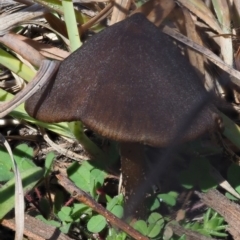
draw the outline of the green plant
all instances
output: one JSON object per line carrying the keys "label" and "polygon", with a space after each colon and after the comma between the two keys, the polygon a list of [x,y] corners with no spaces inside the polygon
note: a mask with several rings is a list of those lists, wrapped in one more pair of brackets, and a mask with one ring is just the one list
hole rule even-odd
{"label": "green plant", "polygon": [[[124,240],[129,238],[124,232],[120,232],[108,225],[107,220],[102,216],[92,211],[93,210],[81,203],[75,203],[71,204],[71,199],[66,203],[64,203],[65,199],[61,191],[57,191],[53,205],[53,210],[47,197],[39,200],[39,208],[41,212],[47,219],[40,215],[36,216],[41,220],[60,229],[64,233],[69,233],[73,226],[77,226],[82,229],[85,235],[90,235],[93,233],[100,233],[104,231],[106,235],[106,239],[111,240],[115,239]],[[103,169],[92,165],[88,160],[81,165],[76,162],[71,164],[67,171],[69,177],[78,187],[87,192],[97,201],[101,200],[105,204],[107,209],[120,218],[123,216],[123,197],[121,194],[114,197],[110,197],[102,190],[107,174]],[[146,221],[140,220],[134,223],[133,227],[144,235],[152,239],[162,239],[161,233],[165,224],[169,220],[163,218],[157,211],[163,203],[170,209],[176,205],[176,201],[178,196],[177,192],[169,191],[171,192],[158,194],[149,199],[149,210],[151,213]],[[50,174],[55,154],[49,153],[46,157],[44,169],[39,168],[32,162],[33,148],[25,144],[20,144],[12,151],[22,175],[25,188],[30,189],[44,176],[46,180]],[[227,227],[224,223],[224,219],[212,210],[208,208],[208,211],[204,214],[203,221],[197,221],[193,223],[183,223],[182,225],[187,228],[208,236],[224,237],[227,234],[222,231]],[[1,181],[10,181],[0,189],[0,193],[8,192],[8,196],[7,204],[4,202],[0,202],[1,210],[0,216],[4,216],[13,206],[13,192],[11,193],[13,186],[11,167],[8,160],[9,156],[3,148],[0,148],[0,171]],[[201,159],[197,159],[189,168],[187,171],[194,171],[199,168],[206,172],[209,163]],[[239,171],[239,166],[231,165],[228,172],[228,179],[234,183],[234,178],[237,186],[239,181],[236,176]],[[190,186],[194,186],[196,178],[187,178]],[[52,210],[55,214],[56,218],[51,218],[49,214]],[[25,179],[29,179],[31,175],[30,182],[26,184]],[[2,212],[2,205],[7,210]],[[171,238],[174,239],[184,239],[184,235],[180,238]],[[183,180],[185,175],[182,175]]]}
{"label": "green plant", "polygon": [[[39,181],[44,175],[45,170],[41,168],[36,166],[32,161],[33,155],[33,148],[28,146],[27,144],[19,144],[13,151],[13,155],[18,167],[21,174],[23,185],[24,191],[25,193],[32,189]],[[6,182],[0,189],[0,220],[14,207],[14,179],[12,171],[12,167],[9,155],[4,148],[0,147],[0,182]],[[47,156],[48,162],[52,162],[55,156],[51,152],[51,154]]]}
{"label": "green plant", "polygon": [[89,161],[85,161],[84,163],[80,165],[76,162],[71,165],[67,170],[68,175],[69,177],[76,185],[77,186],[84,191],[89,192],[94,199],[97,196],[96,189],[100,187],[101,187],[104,182],[104,180],[107,175],[104,171],[94,167],[94,166],[89,163]]}
{"label": "green plant", "polygon": [[[107,227],[107,220],[102,216],[92,211],[92,209],[81,203],[75,203],[71,205],[71,200],[64,204],[64,199],[61,193],[57,191],[54,203],[54,212],[57,218],[48,220],[39,215],[38,218],[45,222],[45,223],[59,227],[62,232],[68,233],[72,225],[76,225],[84,231],[87,236],[88,232],[93,233],[98,233]],[[101,191],[105,179],[107,175],[104,171],[97,168],[92,165],[86,160],[84,163],[80,165],[76,162],[71,165],[67,170],[68,176],[78,187],[87,192],[88,192],[97,202],[101,194],[105,198],[107,210],[111,211],[115,215],[120,218],[123,216],[123,197],[121,194],[116,196],[112,198]]]}
{"label": "green plant", "polygon": [[127,234],[123,232],[119,232],[115,229],[114,228],[110,228],[108,232],[108,237],[107,235],[106,240],[125,240],[127,238]]}
{"label": "green plant", "polygon": [[160,233],[164,226],[165,221],[164,220],[161,214],[157,213],[158,212],[155,212],[151,213],[147,220],[147,221],[140,220],[134,223],[134,228],[144,235],[150,238],[153,238],[160,237]]}
{"label": "green plant", "polygon": [[224,221],[224,218],[219,215],[218,213],[213,210],[209,208],[206,212],[203,217],[203,221],[201,222],[197,221],[193,223],[189,223],[184,226],[187,228],[196,231],[206,236],[222,237],[226,237],[228,235],[223,231],[225,231],[227,226]]}
{"label": "green plant", "polygon": [[158,194],[152,196],[148,198],[147,199],[146,203],[150,212],[156,211],[160,207],[161,203],[167,204],[166,205],[171,208],[176,205],[177,198],[179,193],[172,191],[171,192]]}
{"label": "green plant", "polygon": [[[53,208],[54,212],[61,222],[54,220],[43,220],[50,224],[60,228],[63,232],[68,233],[72,224],[85,223],[86,229],[92,232],[100,232],[108,226],[106,220],[101,216],[96,214],[90,209],[82,204],[75,203],[70,206],[64,203],[64,199],[61,191],[57,191]],[[14,156],[18,163],[23,178],[25,191],[32,188],[43,176],[47,178],[50,173],[54,155],[48,155],[46,159],[44,171],[36,166],[31,160],[32,156],[32,148],[19,145],[14,152]],[[74,182],[80,187],[90,193],[98,202],[100,194],[97,192],[102,186],[106,176],[105,172],[86,163],[80,166],[75,162],[68,171],[69,175]],[[180,179],[182,184],[185,188],[190,189],[196,186],[205,191],[218,185],[209,173],[203,176],[201,175],[210,172],[210,166],[208,160],[201,158],[192,161],[188,169],[182,173]],[[0,181],[3,182],[9,181],[0,189],[0,202],[1,216],[3,217],[7,211],[13,207],[12,199],[13,197],[13,176],[11,164],[5,151],[0,148]],[[222,218],[209,209],[204,215],[204,220],[199,222],[189,223],[185,225],[191,229],[196,230],[204,234],[211,234],[217,236],[216,234],[224,234],[220,231],[225,229]],[[22,105],[10,114],[14,117],[28,121],[44,127],[57,133],[63,135],[73,138],[79,134],[78,127],[69,125],[64,123],[54,124],[45,124],[32,119],[26,113]],[[7,66],[14,72],[18,72],[21,77],[28,80],[32,78],[34,72],[25,65],[19,61],[8,52],[0,49],[0,61]],[[176,205],[177,194],[173,192],[165,194],[159,194],[151,199],[150,211],[157,211],[163,202],[170,208]],[[226,116],[222,115],[224,122],[224,134],[237,146],[239,146],[239,127],[230,120]],[[153,237],[154,234],[158,237],[153,229],[157,230],[152,224],[152,231],[150,225],[154,222],[158,226],[162,225],[157,213],[151,213],[156,221],[151,222],[151,219],[146,221],[140,221],[135,225],[140,228],[144,235]],[[122,216],[122,195],[111,198],[105,194],[105,203],[108,209],[120,217]],[[240,191],[239,166],[232,164],[228,170],[228,180],[238,193]],[[118,239],[120,240],[128,238],[125,233],[117,231],[109,226],[107,239],[111,240]],[[58,12],[63,10],[61,3],[52,0],[47,2],[42,1],[43,4],[50,6]],[[215,9],[217,18],[223,27],[228,26],[226,22],[222,21],[220,14],[224,15],[224,11],[218,11],[216,4],[222,1],[212,1]],[[50,204],[47,198],[42,198],[39,204],[41,209],[50,209]],[[75,11],[78,22],[87,21],[85,16],[77,11]],[[12,94],[7,94],[2,90],[0,90],[1,97],[9,96]],[[225,194],[232,199],[236,199],[229,194]],[[184,235],[178,239],[187,239]],[[203,10],[197,8],[200,13]],[[24,154],[18,152],[18,151],[26,153]],[[203,12],[209,9],[207,8]]]}
{"label": "green plant", "polygon": [[[82,164],[74,163],[67,169],[68,176],[78,187],[87,192],[97,201],[98,201],[100,195],[98,190],[102,188],[105,179],[107,175],[106,172],[95,167],[90,163],[90,162],[86,161]],[[133,224],[134,228],[140,232],[144,235],[154,239],[160,236],[161,231],[165,223],[163,217],[158,212],[152,212],[156,210],[160,207],[161,203],[165,203],[167,206],[171,207],[175,206],[178,193],[172,191],[168,193],[158,194],[150,199],[148,204],[149,206],[150,215],[146,221],[140,220]],[[67,216],[67,219],[63,218],[58,214],[61,220],[65,220],[68,219],[68,221],[73,223],[82,216],[85,215],[84,220],[86,223],[87,230],[93,233],[98,233],[107,227],[107,223],[106,219],[98,214],[96,214],[90,209],[83,208],[78,213],[77,219],[72,217],[72,209],[63,207],[60,212],[64,211],[64,216]],[[105,197],[106,203],[106,209],[113,213],[115,215],[120,218],[123,216],[123,197],[121,194],[116,196],[112,198],[109,196],[103,193]],[[108,234],[109,234],[107,239],[126,239],[126,234],[115,230],[112,228],[108,228]]]}
{"label": "green plant", "polygon": [[[211,237],[224,238],[228,235],[225,233],[227,226],[224,221],[223,217],[221,217],[218,213],[213,210],[209,208],[204,214],[202,219],[187,223],[185,222],[181,224],[185,228],[190,230],[195,231],[205,236]],[[187,239],[185,234],[180,237],[175,235],[170,238],[170,240],[183,240]]]}
{"label": "green plant", "polygon": [[[80,165],[75,163],[70,166],[67,171],[70,179],[80,188],[85,191],[91,194],[92,197],[98,200],[99,196],[98,189],[102,188],[105,179],[107,175],[104,171],[94,167],[87,161]],[[91,232],[96,233],[102,231],[106,227],[107,223],[106,219],[99,214],[95,214],[89,210],[87,220],[87,229]],[[120,218],[123,216],[123,195],[118,195],[113,198],[109,196],[105,195],[106,201],[106,208],[110,211],[115,215]]]}

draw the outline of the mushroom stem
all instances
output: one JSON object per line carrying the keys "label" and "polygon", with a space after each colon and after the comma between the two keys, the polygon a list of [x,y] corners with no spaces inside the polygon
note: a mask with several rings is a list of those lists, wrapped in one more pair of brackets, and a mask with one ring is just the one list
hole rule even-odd
{"label": "mushroom stem", "polygon": [[82,146],[87,153],[94,159],[99,161],[103,161],[107,159],[107,158],[103,151],[94,143],[86,136],[83,130],[83,126],[82,122],[78,121],[74,121],[76,122],[72,122],[68,123],[68,125],[70,129],[78,141]]}
{"label": "mushroom stem", "polygon": [[123,180],[122,187],[122,191],[125,197],[125,217],[133,216],[139,219],[146,219],[146,208],[144,202],[144,198],[145,194],[143,192],[142,196],[137,195],[137,190],[139,186],[140,186],[142,182],[146,181],[145,166],[145,159],[144,146],[138,143],[120,143],[120,147],[122,175]]}

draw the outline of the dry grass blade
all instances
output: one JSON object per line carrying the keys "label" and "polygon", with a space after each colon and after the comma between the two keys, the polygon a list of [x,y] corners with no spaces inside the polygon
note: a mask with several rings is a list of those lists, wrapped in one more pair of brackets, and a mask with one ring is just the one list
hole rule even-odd
{"label": "dry grass blade", "polygon": [[[219,1],[217,0],[212,0],[213,3],[215,11],[221,26],[223,33],[232,35],[231,34],[231,18],[229,6],[228,1],[224,0]],[[232,41],[231,37],[221,37],[220,35],[220,40],[221,54],[223,58],[224,62],[232,66],[233,64],[233,52]]]}
{"label": "dry grass blade", "polygon": [[129,9],[131,4],[131,1],[129,0],[116,0],[114,4],[113,10],[111,18],[111,22],[110,25],[112,25],[116,23],[125,19],[127,14],[128,14]]}
{"label": "dry grass blade", "polygon": [[165,33],[181,42],[200,53],[201,53],[206,56],[209,60],[228,73],[234,77],[234,78],[231,79],[232,82],[239,86],[240,86],[240,72],[234,69],[230,66],[222,61],[221,58],[220,58],[208,49],[194,42],[190,39],[178,32],[166,26],[165,26],[163,30]]}
{"label": "dry grass blade", "polygon": [[[52,46],[51,45],[35,41],[31,39],[21,35],[15,34],[14,37],[19,40],[26,43],[27,44],[35,49],[42,55],[47,58],[49,58],[57,60],[63,60],[67,57],[68,57],[70,53],[66,51],[56,47]],[[34,65],[39,67],[41,64],[37,65]],[[7,35],[6,33],[3,38]]]}
{"label": "dry grass blade", "polygon": [[[185,24],[186,28],[187,36],[195,42],[199,44],[199,45],[203,45],[202,41],[198,34],[196,30],[195,25],[191,17],[191,16],[190,12],[186,9],[183,8],[183,12],[185,19]],[[203,55],[198,53],[188,48],[188,53],[189,59],[192,65],[197,69],[198,69],[201,74],[201,77],[202,79],[205,74],[204,62]]]}
{"label": "dry grass blade", "polygon": [[35,66],[39,67],[44,59],[44,57],[37,51],[33,48],[27,43],[21,40],[17,37],[19,35],[12,33],[8,33],[1,37],[0,35],[0,42],[4,44],[4,45],[8,47],[15,52],[20,55],[29,62],[33,64]]}
{"label": "dry grass blade", "polygon": [[102,9],[100,13],[92,18],[86,23],[81,26],[81,31],[84,32],[88,29],[92,27],[95,24],[99,22],[103,19],[105,18],[111,13],[113,5],[114,5],[113,1],[112,1],[103,9]]}
{"label": "dry grass blade", "polygon": [[0,134],[0,139],[3,144],[7,150],[9,154],[12,161],[14,173],[15,173],[15,211],[16,225],[16,229],[15,240],[22,240],[23,236],[24,226],[24,196],[22,182],[19,170],[15,161],[12,153],[11,148],[6,140],[3,136],[4,135]]}
{"label": "dry grass blade", "polygon": [[235,8],[237,14],[235,15],[237,15],[236,18],[238,20],[239,20],[240,14],[240,1],[238,0],[233,0],[234,5],[233,3],[233,5]]}
{"label": "dry grass blade", "polygon": [[140,12],[138,13],[143,13],[148,19],[149,21],[153,22],[156,26],[160,26],[160,25],[163,21],[170,13],[174,8],[175,6],[175,2],[172,0],[150,0],[145,3],[130,14],[130,15]]}
{"label": "dry grass blade", "polygon": [[49,137],[46,132],[43,128],[40,128],[41,133],[45,141],[56,151],[60,154],[65,156],[71,159],[75,160],[79,162],[82,162],[89,159],[90,158],[85,158],[67,149],[65,149],[58,145],[53,142]]}
{"label": "dry grass blade", "polygon": [[188,9],[194,14],[201,19],[214,30],[220,34],[224,33],[223,32],[218,23],[215,17],[208,7],[205,5],[203,1],[199,0],[178,0],[179,3]]}
{"label": "dry grass blade", "polygon": [[0,18],[1,23],[0,28],[0,36],[2,36],[7,33],[14,27],[19,23],[26,20],[41,16],[45,13],[46,9],[39,5],[35,4],[23,10]]}
{"label": "dry grass blade", "polygon": [[12,72],[12,74],[14,77],[13,81],[6,78],[6,80],[1,80],[0,83],[0,88],[1,88],[12,93],[14,93],[18,92],[24,88],[26,84],[25,83],[22,78],[19,77],[19,76]]}

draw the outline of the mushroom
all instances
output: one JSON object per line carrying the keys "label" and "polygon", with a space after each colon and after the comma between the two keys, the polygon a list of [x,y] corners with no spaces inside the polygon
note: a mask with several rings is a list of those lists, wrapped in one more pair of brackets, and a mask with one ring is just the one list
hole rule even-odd
{"label": "mushroom", "polygon": [[[88,128],[105,137],[119,142],[120,151],[122,162],[123,186],[125,187],[126,199],[135,194],[137,186],[144,180],[144,145],[163,148],[168,146],[174,138],[179,125],[201,101],[203,101],[207,94],[197,74],[186,58],[181,54],[177,46],[173,44],[172,39],[163,33],[159,29],[146,19],[144,15],[137,13],[97,34],[90,39],[79,49],[74,52],[61,63],[57,76],[26,101],[25,107],[30,116],[42,121],[50,123],[81,120]],[[215,128],[218,115],[215,107],[210,103],[205,106],[182,136],[181,142],[190,141]],[[131,212],[135,203],[128,202],[127,207]],[[142,200],[136,200],[141,204]]]}

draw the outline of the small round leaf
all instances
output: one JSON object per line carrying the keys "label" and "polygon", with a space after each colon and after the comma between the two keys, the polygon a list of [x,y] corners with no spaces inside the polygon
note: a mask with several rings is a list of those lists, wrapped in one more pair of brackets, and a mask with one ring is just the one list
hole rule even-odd
{"label": "small round leaf", "polygon": [[160,232],[162,229],[164,225],[164,220],[162,216],[158,213],[154,213],[156,212],[153,213],[149,216],[148,221],[149,225],[148,226],[148,232],[147,236],[151,238],[153,238],[157,236]]}
{"label": "small round leaf", "polygon": [[97,233],[103,230],[105,227],[107,223],[107,222],[105,218],[106,217],[100,216],[102,215],[99,215],[91,217],[87,224],[87,228],[90,232]]}
{"label": "small round leaf", "polygon": [[123,216],[123,207],[119,205],[115,205],[117,206],[114,206],[111,212],[116,216],[119,218],[122,218]]}
{"label": "small round leaf", "polygon": [[134,226],[133,226],[135,230],[139,231],[141,233],[146,236],[148,230],[146,222],[142,220],[138,220],[140,221],[135,222]]}

